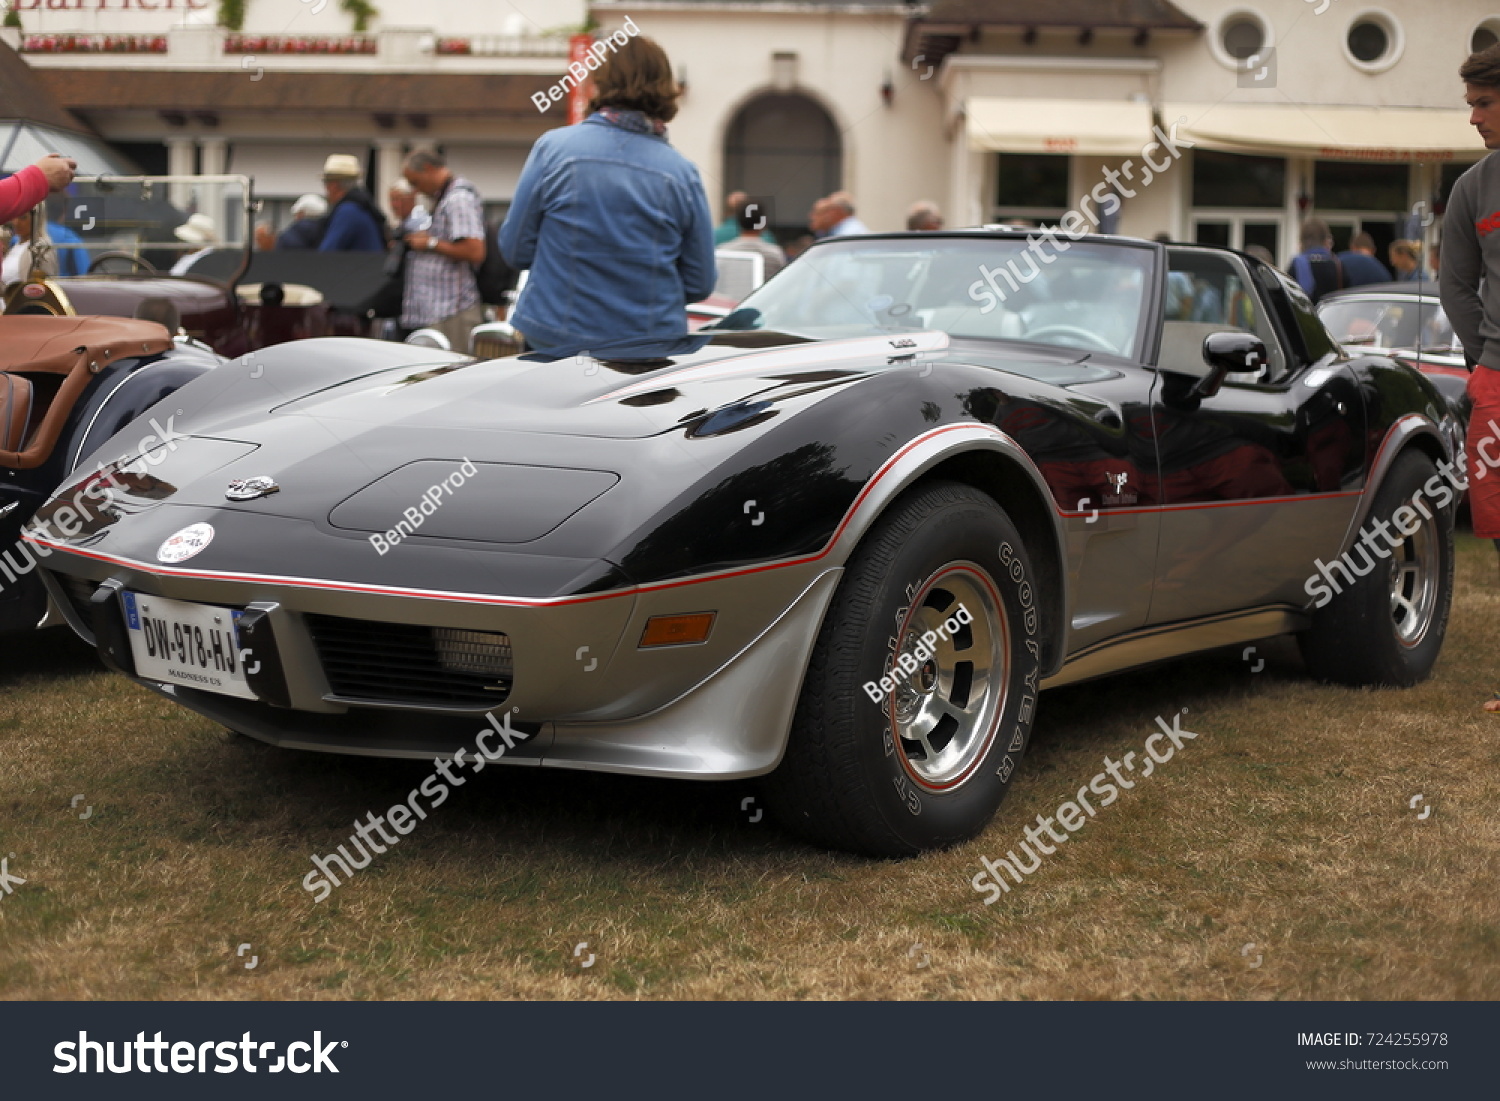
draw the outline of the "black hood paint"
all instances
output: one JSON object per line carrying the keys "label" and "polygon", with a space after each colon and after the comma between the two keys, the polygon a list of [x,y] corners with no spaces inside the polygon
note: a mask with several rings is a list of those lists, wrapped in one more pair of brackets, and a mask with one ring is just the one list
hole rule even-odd
{"label": "black hood paint", "polygon": [[[319,577],[376,583],[553,596],[626,580],[641,583],[815,551],[826,544],[859,490],[895,449],[936,424],[978,420],[972,411],[1028,399],[1091,420],[1102,405],[1059,384],[1107,379],[1119,373],[1076,352],[1026,345],[950,342],[943,349],[918,354],[880,338],[750,349],[717,343],[651,371],[583,358],[546,363],[519,358],[482,362],[374,341],[318,340],[263,352],[228,365],[178,393],[177,431],[187,436],[157,466],[128,468],[153,481],[147,494],[122,493],[126,507],[79,539],[93,550],[154,565],[160,543],[188,524],[208,521],[225,532],[189,564],[202,570]],[[483,516],[460,516],[464,509],[495,509],[485,494],[459,492],[440,506],[456,514],[383,556],[370,549],[367,530],[352,531],[329,520],[341,504],[411,463],[459,462],[614,473],[620,480],[554,527],[538,521],[539,539],[503,545],[443,535],[482,527]],[[224,498],[229,481],[260,476],[275,480],[279,492],[244,503]],[[129,435],[116,438],[95,457],[104,461],[129,450]],[[741,522],[752,498],[768,515],[753,529]],[[418,501],[392,500],[387,514],[395,518]],[[530,526],[512,517],[500,527],[512,532]]]}

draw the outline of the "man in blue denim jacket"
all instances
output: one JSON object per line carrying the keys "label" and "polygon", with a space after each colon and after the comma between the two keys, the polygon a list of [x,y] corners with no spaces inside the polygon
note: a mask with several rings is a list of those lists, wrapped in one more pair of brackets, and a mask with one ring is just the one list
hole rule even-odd
{"label": "man in blue denim jacket", "polygon": [[698,170],[667,142],[665,123],[675,116],[678,90],[666,53],[651,39],[633,37],[598,68],[591,116],[579,125],[552,130],[537,140],[524,168],[498,243],[509,265],[531,273],[511,319],[531,350],[566,355],[582,350],[678,338],[687,332],[686,305],[710,295],[716,282],[712,216]]}

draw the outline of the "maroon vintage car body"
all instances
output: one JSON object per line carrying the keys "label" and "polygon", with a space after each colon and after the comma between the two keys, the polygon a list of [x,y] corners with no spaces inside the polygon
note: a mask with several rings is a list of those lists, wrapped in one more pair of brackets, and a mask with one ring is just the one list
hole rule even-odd
{"label": "maroon vintage car body", "polygon": [[176,308],[184,331],[226,357],[235,357],[257,349],[292,340],[331,335],[359,335],[360,326],[350,318],[337,318],[326,300],[309,305],[269,304],[258,295],[245,295],[219,281],[192,276],[95,274],[54,280],[76,314],[134,317],[142,302],[155,298],[168,300]]}

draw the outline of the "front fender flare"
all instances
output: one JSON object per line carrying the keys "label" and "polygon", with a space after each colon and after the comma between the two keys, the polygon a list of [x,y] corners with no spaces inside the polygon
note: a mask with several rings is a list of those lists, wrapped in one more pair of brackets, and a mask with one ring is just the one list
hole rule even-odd
{"label": "front fender flare", "polygon": [[1044,663],[1046,676],[1059,669],[1067,649],[1068,610],[1070,605],[1065,564],[1066,533],[1047,484],[1033,460],[1015,440],[993,425],[969,422],[939,426],[912,439],[873,474],[850,508],[831,542],[829,559],[841,566],[847,562],[854,549],[889,505],[907,489],[960,456],[987,455],[1016,469],[1045,511],[1050,546],[1031,549],[1048,553],[1061,567],[1054,582],[1058,589],[1051,602],[1054,609],[1061,609],[1057,619],[1057,636]]}

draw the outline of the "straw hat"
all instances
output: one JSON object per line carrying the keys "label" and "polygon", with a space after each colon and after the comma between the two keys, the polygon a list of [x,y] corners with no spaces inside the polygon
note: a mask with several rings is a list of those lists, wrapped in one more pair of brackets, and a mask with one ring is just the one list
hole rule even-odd
{"label": "straw hat", "polygon": [[176,227],[173,232],[178,239],[187,243],[199,245],[217,244],[219,239],[213,219],[204,213],[193,213],[185,223]]}
{"label": "straw hat", "polygon": [[323,171],[323,179],[340,179],[357,180],[362,179],[365,171],[359,158],[348,154],[332,154],[326,159]]}

